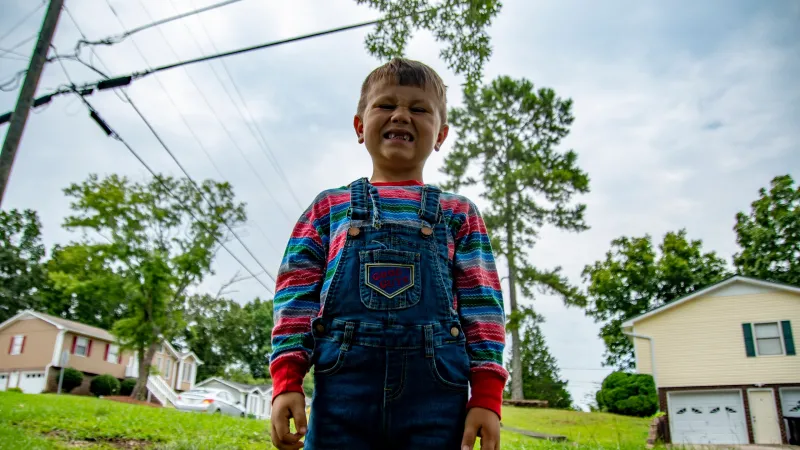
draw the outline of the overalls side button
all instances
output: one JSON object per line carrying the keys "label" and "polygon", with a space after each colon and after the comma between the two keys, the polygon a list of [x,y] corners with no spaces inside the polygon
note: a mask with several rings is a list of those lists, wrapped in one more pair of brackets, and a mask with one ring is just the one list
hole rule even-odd
{"label": "overalls side button", "polygon": [[319,323],[315,325],[315,329],[319,334],[324,333],[325,329],[324,325],[320,323]]}
{"label": "overalls side button", "polygon": [[426,226],[421,228],[421,233],[426,236],[429,236],[433,234],[433,230],[429,227]]}
{"label": "overalls side button", "polygon": [[452,327],[450,331],[451,336],[454,337],[458,337],[459,335],[459,329],[456,327]]}
{"label": "overalls side button", "polygon": [[356,227],[350,227],[348,231],[348,233],[351,237],[355,237],[359,235],[360,233],[360,228]]}

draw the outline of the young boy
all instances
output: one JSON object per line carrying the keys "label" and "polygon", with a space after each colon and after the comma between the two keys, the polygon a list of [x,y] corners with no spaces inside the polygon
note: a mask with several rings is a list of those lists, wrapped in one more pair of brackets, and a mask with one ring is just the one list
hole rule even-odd
{"label": "young boy", "polygon": [[[438,151],[447,136],[445,85],[433,69],[419,62],[397,58],[373,71],[363,83],[354,126],[359,143],[365,144],[374,166],[371,179],[359,179],[346,187],[322,192],[295,226],[278,275],[270,371],[273,379],[272,442],[280,449],[296,449],[304,446],[309,449],[472,449],[477,436],[481,436],[481,450],[499,450],[499,427],[502,393],[508,374],[501,365],[505,335],[502,293],[485,225],[475,206],[467,199],[422,183],[423,166],[433,150]],[[315,389],[307,428],[302,380],[313,364]],[[298,432],[290,433],[290,417]]]}

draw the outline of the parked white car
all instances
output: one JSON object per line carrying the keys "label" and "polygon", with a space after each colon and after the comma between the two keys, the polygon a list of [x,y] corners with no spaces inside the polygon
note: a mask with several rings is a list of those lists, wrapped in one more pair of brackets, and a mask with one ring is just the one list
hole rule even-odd
{"label": "parked white car", "polygon": [[179,394],[175,403],[175,408],[182,411],[195,412],[205,412],[215,414],[216,413],[239,417],[245,417],[246,413],[238,399],[233,399],[231,394],[224,390],[208,388],[198,388]]}

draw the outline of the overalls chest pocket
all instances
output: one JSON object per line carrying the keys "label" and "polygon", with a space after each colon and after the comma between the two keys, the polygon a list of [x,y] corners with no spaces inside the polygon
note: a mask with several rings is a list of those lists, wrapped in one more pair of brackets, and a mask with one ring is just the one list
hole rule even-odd
{"label": "overalls chest pocket", "polygon": [[421,290],[420,253],[388,249],[378,249],[360,251],[360,280],[359,284],[361,301],[366,308],[374,310],[395,310],[408,308],[415,305],[420,301]]}

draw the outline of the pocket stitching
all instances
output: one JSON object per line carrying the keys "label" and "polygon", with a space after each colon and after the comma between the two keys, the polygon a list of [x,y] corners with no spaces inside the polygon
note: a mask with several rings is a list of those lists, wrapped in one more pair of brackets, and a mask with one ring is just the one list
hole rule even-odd
{"label": "pocket stitching", "polygon": [[451,389],[457,390],[461,390],[468,389],[470,383],[462,384],[454,383],[444,379],[439,372],[436,363],[436,354],[434,348],[434,354],[430,358],[429,365],[431,369],[435,379],[445,387]]}

